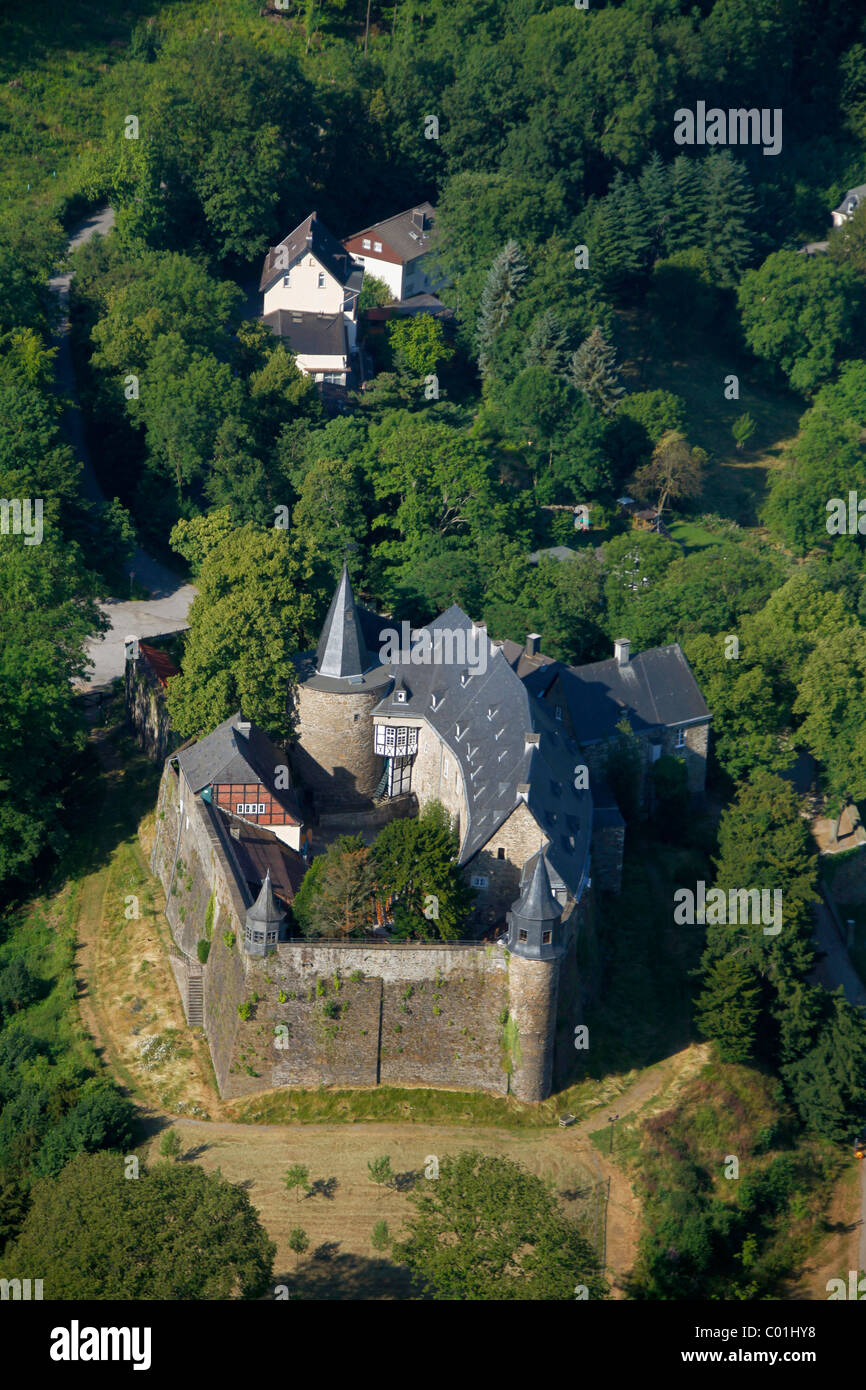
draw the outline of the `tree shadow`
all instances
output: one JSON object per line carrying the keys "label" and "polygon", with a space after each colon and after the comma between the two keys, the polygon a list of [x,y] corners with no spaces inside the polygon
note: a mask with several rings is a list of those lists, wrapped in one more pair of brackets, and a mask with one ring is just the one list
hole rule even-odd
{"label": "tree shadow", "polygon": [[308,1191],[305,1195],[305,1200],[309,1197],[321,1196],[328,1200],[333,1200],[340,1183],[336,1177],[331,1177],[326,1179],[316,1179],[311,1185]]}
{"label": "tree shadow", "polygon": [[409,1170],[402,1173],[394,1174],[391,1184],[394,1190],[401,1193],[413,1190],[416,1185],[419,1178],[419,1173],[415,1170]]}
{"label": "tree shadow", "polygon": [[290,1297],[305,1301],[353,1301],[412,1300],[422,1298],[423,1294],[414,1282],[409,1270],[381,1257],[370,1258],[350,1253],[336,1253],[338,1242],[331,1242],[326,1244],[329,1254],[319,1258],[320,1247],[297,1269],[275,1277],[274,1284],[284,1284],[290,1289]]}

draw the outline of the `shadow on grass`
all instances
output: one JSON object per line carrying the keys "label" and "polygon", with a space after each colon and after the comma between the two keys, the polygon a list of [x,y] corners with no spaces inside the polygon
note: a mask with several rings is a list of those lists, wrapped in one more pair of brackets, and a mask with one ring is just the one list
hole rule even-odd
{"label": "shadow on grass", "polygon": [[409,1300],[423,1297],[407,1269],[380,1257],[369,1258],[351,1253],[338,1253],[338,1242],[331,1242],[317,1248],[312,1257],[302,1263],[297,1270],[287,1272],[275,1278],[275,1284],[287,1286],[291,1298],[306,1301],[320,1300],[327,1301]]}

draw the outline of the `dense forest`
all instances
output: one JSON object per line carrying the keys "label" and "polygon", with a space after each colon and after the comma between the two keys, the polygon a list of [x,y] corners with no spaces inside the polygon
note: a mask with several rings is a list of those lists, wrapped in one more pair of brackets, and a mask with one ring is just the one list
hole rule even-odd
{"label": "dense forest", "polygon": [[[783,886],[795,928],[780,944],[728,927],[710,928],[695,978],[695,1025],[725,1063],[774,1077],[787,1130],[836,1145],[851,1137],[866,1099],[866,1035],[859,1012],[809,982],[817,862],[788,772],[800,751],[811,755],[831,814],[866,798],[866,552],[861,534],[830,534],[827,502],[866,491],[866,206],[830,233],[830,210],[866,176],[866,20],[843,0],[632,0],[580,8],[550,0],[308,0],[279,6],[244,0],[63,7],[49,23],[22,0],[8,0],[0,63],[0,496],[45,499],[42,544],[0,543],[0,881],[11,909],[0,956],[0,1085],[8,1102],[0,1127],[1,1235],[21,1228],[33,1184],[79,1153],[130,1143],[131,1113],[90,1062],[59,1059],[60,1038],[25,1027],[65,968],[62,951],[22,946],[13,909],[56,872],[74,829],[65,790],[82,770],[87,733],[71,681],[85,670],[87,640],[101,628],[98,600],[118,591],[136,543],[196,581],[181,675],[170,684],[171,718],[182,737],[207,732],[238,708],[282,739],[292,654],[313,645],[344,559],[365,602],[421,624],[455,601],[499,639],[541,633],[546,654],[576,664],[606,657],[616,636],[637,648],[680,642],[712,712],[712,831],[669,818],[636,834],[663,837],[675,823],[719,886]],[[256,291],[262,255],[314,209],[338,238],[426,199],[437,208],[437,255],[456,331],[421,316],[388,333],[371,387],[332,416],[285,346],[261,325]],[[89,502],[64,433],[55,369],[56,304],[48,285],[83,214],[107,202],[116,224],[72,255],[71,338],[84,426],[107,503]],[[675,111],[697,104],[782,110],[783,148],[685,149],[673,141]],[[718,1254],[722,1217],[696,1194],[694,1248],[675,1280],[650,1241],[643,1255],[640,1296],[687,1296]],[[624,493],[664,512],[672,538],[633,527],[617,501]],[[315,935],[317,907],[311,885],[300,908]],[[570,507],[587,505],[591,529],[576,533]],[[535,553],[564,544],[574,553],[561,561]],[[417,853],[387,839],[379,856]],[[826,254],[800,251],[828,238]]]}

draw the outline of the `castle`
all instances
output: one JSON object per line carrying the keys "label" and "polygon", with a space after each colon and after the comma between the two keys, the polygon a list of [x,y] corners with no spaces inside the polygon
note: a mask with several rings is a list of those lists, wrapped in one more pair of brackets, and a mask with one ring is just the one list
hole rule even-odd
{"label": "castle", "polygon": [[[619,641],[612,660],[574,668],[544,656],[537,633],[521,644],[493,640],[456,605],[417,632],[358,606],[344,567],[315,651],[296,656],[292,735],[285,754],[239,712],[205,737],[169,755],[161,785],[153,866],[163,882],[176,948],[172,961],[190,1021],[204,1024],[223,1096],[282,1085],[400,1083],[472,1087],[538,1101],[551,1092],[557,1049],[568,1048],[589,984],[578,969],[582,940],[595,931],[594,886],[618,891],[625,824],[604,776],[605,753],[624,715],[639,739],[644,773],[664,751],[684,758],[692,792],[703,791],[710,714],[677,644],[631,656],[628,642]],[[475,893],[474,914],[462,943],[425,943],[291,940],[286,913],[317,843],[344,827],[369,835],[393,815],[413,814],[433,800],[445,807],[459,843],[458,861]]]}

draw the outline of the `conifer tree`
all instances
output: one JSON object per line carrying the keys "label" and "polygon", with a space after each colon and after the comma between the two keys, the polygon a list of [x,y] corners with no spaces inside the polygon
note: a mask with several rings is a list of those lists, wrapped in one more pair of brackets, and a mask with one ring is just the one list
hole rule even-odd
{"label": "conifer tree", "polygon": [[565,364],[567,345],[567,335],[554,309],[546,309],[539,314],[534,321],[524,351],[524,358],[527,366],[540,366],[553,373],[561,372]]}
{"label": "conifer tree", "polygon": [[743,165],[728,151],[710,154],[702,165],[701,188],[703,211],[703,245],[707,254],[715,283],[721,286],[735,285],[750,258],[753,241],[754,200]]}
{"label": "conifer tree", "polygon": [[664,249],[665,255],[691,247],[702,247],[704,243],[702,194],[700,177],[695,162],[687,156],[681,155],[672,162],[670,178],[670,214],[667,222]]}
{"label": "conifer tree", "polygon": [[755,972],[741,955],[731,954],[720,957],[711,963],[705,972],[703,989],[696,1004],[695,1021],[702,1035],[716,1044],[720,1058],[726,1062],[742,1064],[752,1060],[760,1011],[760,985]]}
{"label": "conifer tree", "polygon": [[518,242],[512,238],[508,241],[491,266],[482,292],[476,330],[477,362],[482,376],[487,376],[491,369],[490,353],[493,341],[510,316],[519,288],[527,273],[527,266]]}
{"label": "conifer tree", "polygon": [[605,415],[613,415],[624,390],[619,384],[616,368],[616,351],[606,340],[600,328],[597,324],[592,332],[572,356],[570,370],[570,379],[575,388],[581,391],[595,408]]}
{"label": "conifer tree", "polygon": [[660,255],[665,245],[667,228],[670,217],[671,179],[671,170],[656,151],[644,168],[640,176],[639,187],[646,218],[646,227],[650,240],[650,250],[653,257]]}

